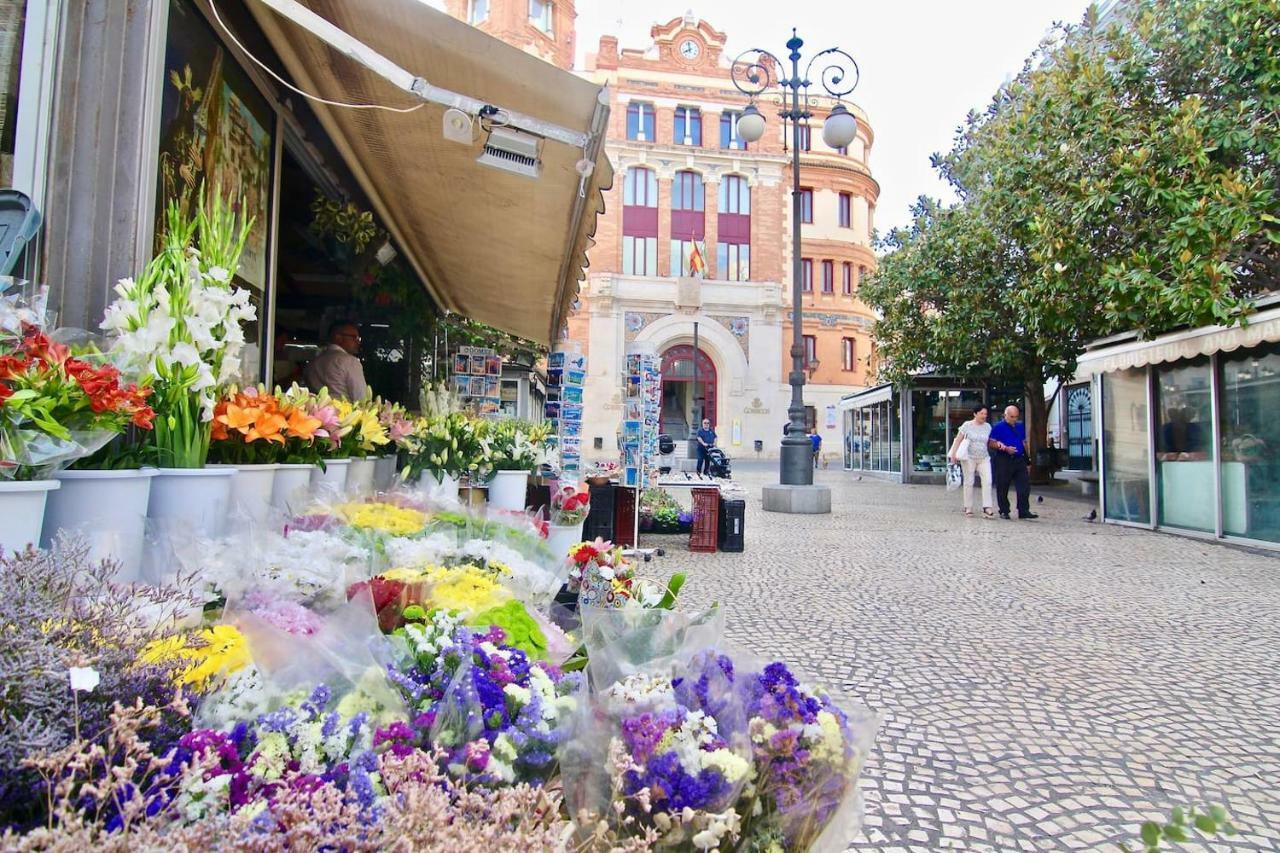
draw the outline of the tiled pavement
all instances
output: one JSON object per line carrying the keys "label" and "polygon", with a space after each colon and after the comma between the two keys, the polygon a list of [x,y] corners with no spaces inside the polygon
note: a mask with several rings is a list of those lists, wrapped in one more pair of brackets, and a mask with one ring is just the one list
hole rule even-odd
{"label": "tiled pavement", "polygon": [[1042,519],[1022,522],[962,518],[957,496],[937,487],[894,485],[833,471],[818,474],[834,491],[831,516],[780,516],[760,510],[759,486],[775,477],[771,468],[737,472],[749,489],[746,554],[690,554],[668,536],[661,569],[689,571],[684,606],[721,602],[728,610],[729,637],[758,651],[798,662],[817,680],[880,711],[885,719],[863,778],[866,815],[863,835],[851,841],[853,850],[1118,850],[1117,841],[1135,841],[1142,820],[1162,817],[1175,805],[1225,804],[1243,832],[1228,843],[1191,849],[1280,850],[1280,556],[1084,521],[1089,505],[1050,496],[1035,507]]}

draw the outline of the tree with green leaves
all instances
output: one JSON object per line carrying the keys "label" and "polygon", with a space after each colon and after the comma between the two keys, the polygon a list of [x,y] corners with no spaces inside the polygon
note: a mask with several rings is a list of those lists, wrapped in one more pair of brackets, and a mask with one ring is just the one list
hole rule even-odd
{"label": "tree with green leaves", "polygon": [[951,152],[933,160],[960,200],[952,208],[922,199],[910,227],[893,232],[882,245],[889,252],[862,296],[882,313],[876,337],[887,378],[899,382],[924,366],[975,378],[1016,378],[1027,384],[1031,444],[1043,447],[1046,415],[1037,383],[1043,378],[1069,377],[1087,340],[1130,329],[1148,337],[1179,326],[1245,322],[1254,296],[1277,288],[1280,275],[1280,8],[1274,0],[1148,0],[1122,5],[1117,20],[1102,27],[1093,8],[1079,25],[1055,29],[1017,77],[1001,89],[985,111],[968,116]]}

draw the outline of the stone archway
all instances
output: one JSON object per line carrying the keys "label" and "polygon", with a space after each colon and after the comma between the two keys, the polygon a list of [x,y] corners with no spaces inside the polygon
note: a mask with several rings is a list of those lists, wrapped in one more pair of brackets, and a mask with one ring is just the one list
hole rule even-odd
{"label": "stone archway", "polygon": [[700,347],[696,354],[697,380],[695,384],[695,354],[691,344],[675,344],[662,352],[662,431],[680,438],[691,429],[696,429],[702,417],[710,419],[714,428],[718,420],[718,393],[717,370],[710,356]]}
{"label": "stone archway", "polygon": [[699,349],[715,368],[716,376],[715,412],[707,414],[714,423],[729,423],[730,395],[740,394],[749,377],[748,360],[739,340],[718,321],[704,316],[679,315],[673,314],[651,323],[638,333],[635,340],[651,343],[660,354],[677,345],[693,345],[693,321],[699,321]]}

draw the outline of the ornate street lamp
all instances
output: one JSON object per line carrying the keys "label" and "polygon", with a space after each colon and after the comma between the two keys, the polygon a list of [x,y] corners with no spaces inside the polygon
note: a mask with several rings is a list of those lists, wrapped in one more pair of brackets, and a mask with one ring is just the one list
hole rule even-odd
{"label": "ornate street lamp", "polygon": [[793,28],[793,36],[787,43],[791,68],[790,77],[774,78],[785,71],[785,63],[770,52],[758,48],[745,51],[733,61],[731,74],[734,86],[752,100],[737,122],[738,134],[748,143],[757,141],[765,134],[766,120],[755,105],[756,98],[776,86],[781,98],[780,118],[792,122],[793,207],[792,215],[793,240],[792,324],[793,338],[791,349],[792,368],[789,377],[792,393],[789,409],[789,426],[781,447],[780,482],[783,486],[813,486],[812,447],[805,430],[805,408],[803,394],[806,370],[802,322],[802,289],[800,160],[801,124],[810,118],[810,73],[819,59],[824,61],[818,81],[827,94],[837,99],[837,103],[824,122],[823,139],[831,148],[843,148],[854,140],[857,130],[857,119],[838,101],[853,91],[859,81],[859,69],[853,57],[840,48],[829,48],[812,56],[802,74],[799,66],[803,42]]}

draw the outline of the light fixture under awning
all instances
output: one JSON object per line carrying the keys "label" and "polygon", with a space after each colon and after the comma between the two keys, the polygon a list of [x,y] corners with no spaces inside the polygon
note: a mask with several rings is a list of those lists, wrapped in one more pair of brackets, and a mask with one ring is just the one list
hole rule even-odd
{"label": "light fixture under awning", "polygon": [[1087,350],[1078,359],[1078,376],[1091,375],[1147,366],[1210,355],[1216,352],[1232,352],[1241,348],[1250,348],[1264,343],[1280,341],[1280,308],[1271,308],[1259,311],[1248,317],[1247,325],[1203,327],[1175,332],[1144,341],[1130,341]]}
{"label": "light fixture under awning", "polygon": [[[427,6],[420,0],[300,0],[300,4],[354,40],[429,85],[578,134],[588,142],[586,150],[551,137],[542,142],[540,175],[535,178],[478,164],[487,134],[478,127],[470,145],[443,138],[445,107],[433,102],[407,113],[310,104],[384,223],[442,307],[538,343],[556,341],[583,274],[586,256],[613,172],[601,145],[609,107],[600,88]],[[416,97],[257,0],[247,3],[299,89],[328,100],[409,108],[419,103]],[[595,163],[585,182],[577,164],[584,158]]]}

